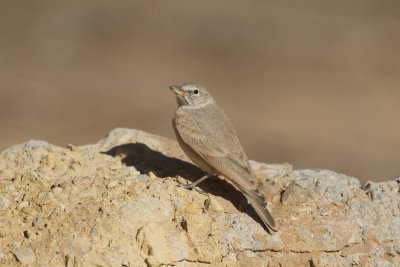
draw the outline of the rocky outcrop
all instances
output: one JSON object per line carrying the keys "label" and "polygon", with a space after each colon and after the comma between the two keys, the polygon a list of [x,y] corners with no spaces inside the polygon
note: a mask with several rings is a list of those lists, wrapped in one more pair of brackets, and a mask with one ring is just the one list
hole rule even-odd
{"label": "rocky outcrop", "polygon": [[117,129],[95,145],[58,147],[42,141],[32,141],[12,147],[0,153],[0,266],[22,265],[37,266],[354,266],[400,266],[400,180],[377,183],[370,182],[362,187],[357,179],[326,170],[293,170],[289,164],[270,165],[251,161],[261,187],[269,203],[269,208],[280,228],[280,232],[268,233],[242,194],[226,181],[213,177],[199,186],[203,191],[192,191],[176,185],[193,181],[202,176],[203,172],[191,164],[174,141],[135,130]]}

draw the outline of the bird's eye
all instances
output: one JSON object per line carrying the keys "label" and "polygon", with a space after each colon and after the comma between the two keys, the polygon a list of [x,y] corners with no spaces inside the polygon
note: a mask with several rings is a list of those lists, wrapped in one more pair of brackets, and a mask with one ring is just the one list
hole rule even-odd
{"label": "bird's eye", "polygon": [[193,91],[193,92],[196,96],[199,92],[197,89]]}

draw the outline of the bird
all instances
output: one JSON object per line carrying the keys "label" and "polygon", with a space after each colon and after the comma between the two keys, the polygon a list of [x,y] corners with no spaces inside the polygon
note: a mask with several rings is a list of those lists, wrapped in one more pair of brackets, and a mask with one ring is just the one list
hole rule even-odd
{"label": "bird", "polygon": [[169,87],[175,94],[178,106],[175,111],[172,121],[173,128],[178,142],[185,154],[201,169],[207,173],[207,174],[195,182],[190,184],[189,188],[193,189],[201,182],[212,176],[224,177],[229,181],[244,194],[267,228],[269,230],[278,231],[278,227],[267,208],[265,198],[258,188],[257,180],[249,164],[248,159],[240,143],[237,135],[230,121],[225,113],[218,105],[207,89],[202,86],[191,83],[183,83],[179,85],[173,85]]}

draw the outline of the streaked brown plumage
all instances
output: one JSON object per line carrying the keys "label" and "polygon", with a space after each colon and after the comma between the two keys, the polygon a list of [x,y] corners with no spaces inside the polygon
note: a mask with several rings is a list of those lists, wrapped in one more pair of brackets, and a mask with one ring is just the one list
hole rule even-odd
{"label": "streaked brown plumage", "polygon": [[204,177],[192,184],[194,186],[212,175],[222,175],[231,182],[241,191],[246,195],[249,201],[265,224],[270,229],[276,231],[277,227],[271,215],[267,209],[265,199],[258,189],[256,180],[249,165],[247,157],[239,141],[235,131],[229,120],[206,89],[200,86],[193,84],[185,83],[178,86],[171,86],[170,89],[174,91],[176,95],[178,104],[173,120],[173,127],[178,141],[183,150],[193,162],[210,175]]}

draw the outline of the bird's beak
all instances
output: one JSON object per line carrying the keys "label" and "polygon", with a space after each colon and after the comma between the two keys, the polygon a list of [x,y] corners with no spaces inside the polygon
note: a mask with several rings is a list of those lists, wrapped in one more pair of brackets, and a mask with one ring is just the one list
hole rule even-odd
{"label": "bird's beak", "polygon": [[180,96],[185,96],[187,95],[185,91],[182,90],[180,86],[173,85],[169,87],[174,93]]}

